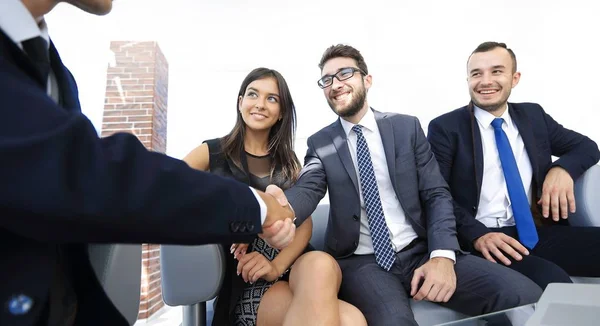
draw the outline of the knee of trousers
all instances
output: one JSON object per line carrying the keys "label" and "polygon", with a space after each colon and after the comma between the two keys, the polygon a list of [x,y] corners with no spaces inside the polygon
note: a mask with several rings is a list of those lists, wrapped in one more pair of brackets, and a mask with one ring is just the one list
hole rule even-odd
{"label": "knee of trousers", "polygon": [[495,294],[491,297],[490,308],[494,311],[502,310],[537,302],[542,294],[542,289],[534,282],[523,275],[521,282],[510,284],[498,284]]}

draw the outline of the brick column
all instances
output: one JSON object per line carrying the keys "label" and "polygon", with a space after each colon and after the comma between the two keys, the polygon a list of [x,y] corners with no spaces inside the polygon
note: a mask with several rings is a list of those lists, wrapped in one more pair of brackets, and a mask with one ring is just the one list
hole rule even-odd
{"label": "brick column", "polygon": [[[166,149],[166,122],[168,91],[168,64],[157,43],[153,42],[114,42],[109,45],[116,58],[108,67],[106,93],[101,137],[105,137],[117,132],[128,132],[136,135],[149,150],[165,153]],[[162,299],[160,277],[159,245],[149,244],[143,244],[141,280],[141,298],[138,319],[145,319],[149,317],[164,305]]]}

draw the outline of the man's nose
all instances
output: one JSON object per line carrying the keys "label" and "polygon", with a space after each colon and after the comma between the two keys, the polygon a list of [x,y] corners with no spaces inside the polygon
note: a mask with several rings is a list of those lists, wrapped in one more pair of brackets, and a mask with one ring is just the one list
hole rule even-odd
{"label": "man's nose", "polygon": [[335,90],[341,89],[342,88],[344,84],[341,82],[335,77],[334,76],[332,83],[331,88]]}
{"label": "man's nose", "polygon": [[487,73],[484,73],[482,76],[481,83],[484,85],[490,85],[493,81],[491,74]]}

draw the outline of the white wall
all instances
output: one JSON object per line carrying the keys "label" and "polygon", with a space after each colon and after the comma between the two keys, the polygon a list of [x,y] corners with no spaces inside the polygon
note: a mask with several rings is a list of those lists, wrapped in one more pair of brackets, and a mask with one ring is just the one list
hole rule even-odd
{"label": "white wall", "polygon": [[297,155],[302,159],[305,151],[305,138],[335,119],[316,83],[319,76],[317,64],[325,48],[334,43],[348,43],[362,51],[375,84],[369,94],[369,103],[378,110],[400,112],[418,116],[425,130],[430,120],[438,115],[466,104],[469,99],[466,84],[466,58],[480,42],[491,40],[506,42],[516,53],[522,77],[511,98],[512,102],[527,101],[539,103],[559,122],[600,142],[600,131],[593,118],[600,107],[597,98],[597,80],[600,75],[598,35],[600,28],[597,6],[593,1],[572,0],[448,1],[441,0],[409,1],[348,0],[294,1],[275,0],[257,1],[228,0],[212,1],[180,0],[120,0],[115,2],[113,12],[105,17],[96,17],[79,12],[68,5],[60,5],[47,18],[52,37],[78,81],[84,110],[97,127],[101,126],[106,67],[110,57],[109,40],[157,40],[170,64],[167,153],[180,158],[203,140],[224,135],[233,126],[237,91],[244,76],[253,68],[263,66],[279,70],[289,83],[298,111]]}

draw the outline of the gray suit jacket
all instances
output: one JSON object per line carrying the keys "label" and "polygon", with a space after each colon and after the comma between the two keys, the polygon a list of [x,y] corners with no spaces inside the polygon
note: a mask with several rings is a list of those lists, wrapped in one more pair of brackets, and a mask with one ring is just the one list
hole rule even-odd
{"label": "gray suit jacket", "polygon": [[[373,110],[382,139],[390,176],[397,197],[406,215],[419,238],[427,240],[429,252],[440,249],[460,251],[456,235],[456,226],[452,200],[448,187],[439,170],[438,164],[417,118],[411,116],[392,113],[383,113]],[[330,212],[325,241],[327,252],[337,259],[352,255],[358,246],[360,223],[360,201],[357,174],[348,148],[346,135],[339,120],[311,136],[308,140],[308,148],[303,169],[296,184],[285,193],[296,213],[298,226],[314,211],[329,187]]]}

